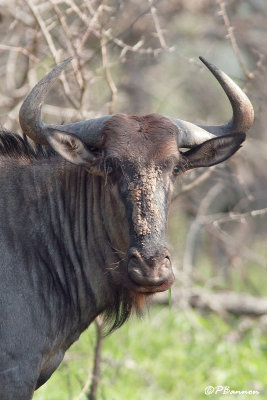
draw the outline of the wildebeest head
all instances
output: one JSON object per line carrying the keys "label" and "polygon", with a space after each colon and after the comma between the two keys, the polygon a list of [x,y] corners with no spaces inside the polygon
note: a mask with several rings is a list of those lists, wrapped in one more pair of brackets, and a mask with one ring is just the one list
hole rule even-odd
{"label": "wildebeest head", "polygon": [[[114,200],[119,199],[118,207],[122,207],[127,227],[126,237],[126,266],[121,283],[131,290],[141,293],[149,293],[166,290],[174,281],[169,251],[166,242],[167,213],[173,185],[177,176],[182,172],[195,167],[207,167],[224,161],[237,151],[245,138],[245,132],[253,123],[253,109],[251,103],[242,91],[228,76],[211,64],[202,59],[224,89],[231,103],[233,110],[233,118],[223,126],[201,126],[173,118],[154,114],[139,117],[120,114],[64,125],[46,125],[41,120],[41,106],[48,91],[70,59],[68,59],[50,72],[32,91],[25,100],[20,110],[20,121],[23,131],[35,141],[42,144],[50,144],[59,154],[72,163],[84,166],[93,174],[101,175],[114,195]],[[190,150],[181,152],[181,148]]]}
{"label": "wildebeest head", "polygon": [[126,219],[128,223],[129,241],[127,256],[127,270],[128,274],[127,285],[137,291],[149,293],[167,289],[172,284],[173,280],[170,257],[166,242],[166,231],[167,215],[173,183],[175,179],[174,170],[178,169],[180,162],[177,140],[177,127],[168,119],[159,115],[152,114],[143,117],[120,115],[116,115],[106,121],[103,128],[105,160],[111,181],[126,210]]}

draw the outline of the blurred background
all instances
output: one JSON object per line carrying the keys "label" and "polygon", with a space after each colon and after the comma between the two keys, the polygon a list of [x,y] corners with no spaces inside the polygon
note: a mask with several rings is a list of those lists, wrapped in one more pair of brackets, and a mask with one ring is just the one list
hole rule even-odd
{"label": "blurred background", "polygon": [[[198,59],[200,54],[223,70],[247,93],[255,108],[255,122],[242,149],[231,160],[210,169],[200,169],[187,173],[179,180],[173,199],[169,221],[169,240],[171,244],[176,280],[171,292],[154,297],[142,320],[133,318],[119,330],[103,340],[100,326],[92,325],[68,352],[64,361],[47,384],[36,392],[33,400],[138,399],[203,399],[206,386],[229,386],[232,390],[259,391],[259,395],[238,395],[239,400],[248,398],[267,399],[266,357],[267,353],[267,154],[267,81],[266,77],[267,27],[267,0],[101,0],[0,0],[0,123],[4,128],[19,132],[18,113],[21,103],[31,88],[56,64],[72,55],[73,62],[49,95],[44,108],[44,119],[48,122],[69,122],[113,113],[142,114],[155,112],[198,123],[221,124],[231,117],[231,108],[228,100],[216,81]],[[99,341],[102,349],[97,391],[91,390],[96,347],[100,353]],[[209,398],[233,399],[232,395],[212,394]]]}

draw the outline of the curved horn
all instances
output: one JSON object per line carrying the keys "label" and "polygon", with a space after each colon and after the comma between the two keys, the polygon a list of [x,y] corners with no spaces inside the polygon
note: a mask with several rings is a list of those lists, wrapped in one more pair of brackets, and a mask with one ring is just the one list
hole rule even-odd
{"label": "curved horn", "polygon": [[214,126],[210,126],[195,124],[169,117],[178,127],[181,134],[179,136],[179,143],[180,147],[188,147],[188,148],[196,146],[213,137],[225,135],[232,133],[243,132],[247,131],[251,126],[254,120],[254,112],[252,104],[244,92],[234,83],[230,77],[214,65],[210,63],[202,57],[199,57],[200,59],[212,73],[218,81],[229,99],[233,110],[233,115],[230,121],[222,125]]}
{"label": "curved horn", "polygon": [[45,145],[48,145],[47,136],[51,130],[58,130],[76,135],[88,145],[96,147],[100,145],[102,141],[100,134],[102,126],[105,120],[110,119],[110,115],[90,120],[73,123],[62,125],[49,125],[42,122],[41,117],[41,109],[47,94],[61,73],[72,59],[72,57],[70,57],[57,66],[44,77],[31,91],[24,101],[20,109],[19,118],[21,127],[24,133],[37,143]]}

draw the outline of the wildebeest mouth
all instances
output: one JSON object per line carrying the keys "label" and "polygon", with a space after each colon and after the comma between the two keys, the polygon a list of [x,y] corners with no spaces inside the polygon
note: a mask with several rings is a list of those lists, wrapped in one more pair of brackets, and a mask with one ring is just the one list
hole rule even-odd
{"label": "wildebeest mouth", "polygon": [[129,288],[130,289],[136,292],[141,293],[145,295],[150,295],[161,292],[165,291],[171,287],[174,281],[174,277],[171,278],[173,279],[169,279],[159,286],[150,286],[146,287],[140,286],[137,285],[132,282],[130,282],[128,286]]}
{"label": "wildebeest mouth", "polygon": [[152,257],[147,258],[141,255],[141,253],[135,248],[131,248],[128,253],[128,261],[127,265],[128,279],[127,285],[133,290],[140,293],[149,294],[164,291],[170,288],[174,281],[174,277],[171,265],[169,251],[165,248]]}
{"label": "wildebeest mouth", "polygon": [[172,285],[174,281],[174,276],[172,273],[172,276],[160,285],[149,286],[139,285],[134,282],[129,278],[128,279],[126,283],[127,288],[135,292],[146,295],[150,295],[168,290]]}

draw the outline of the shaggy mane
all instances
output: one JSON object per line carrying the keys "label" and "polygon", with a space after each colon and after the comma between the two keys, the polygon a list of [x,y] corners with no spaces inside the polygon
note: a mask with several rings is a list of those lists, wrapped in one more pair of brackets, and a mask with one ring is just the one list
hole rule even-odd
{"label": "shaggy mane", "polygon": [[19,134],[0,129],[0,158],[18,159],[28,161],[42,159],[50,158],[56,155],[55,151],[49,146],[43,146],[39,144],[34,143],[32,140],[27,138],[26,135],[22,138]]}
{"label": "shaggy mane", "polygon": [[[23,162],[28,163],[36,160],[49,159],[56,156],[56,152],[49,146],[44,146],[37,144],[30,139],[27,138],[25,134],[23,138],[17,133],[10,132],[0,128],[0,160],[2,159],[19,160]],[[107,309],[102,312],[106,327],[105,332],[106,335],[117,329],[124,324],[133,313],[135,313],[139,316],[142,316],[143,312],[142,311],[147,302],[149,296],[142,294],[135,293],[125,288],[120,287],[115,290],[113,302]]]}
{"label": "shaggy mane", "polygon": [[145,306],[148,306],[148,303],[152,296],[139,293],[135,293],[125,288],[120,287],[116,290],[114,300],[112,304],[102,313],[105,326],[105,336],[109,335],[109,334],[120,327],[129,319],[132,314],[136,314],[138,317],[142,317],[144,313]]}

